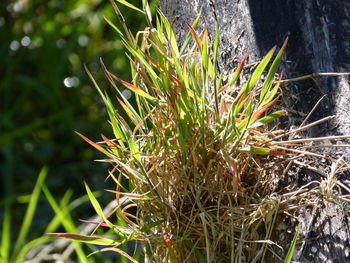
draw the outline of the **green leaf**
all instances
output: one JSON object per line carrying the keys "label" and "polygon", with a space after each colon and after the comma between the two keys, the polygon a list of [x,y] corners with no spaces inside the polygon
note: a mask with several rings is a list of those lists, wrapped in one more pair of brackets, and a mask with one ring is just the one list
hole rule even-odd
{"label": "green leaf", "polygon": [[83,135],[76,131],[75,132],[76,134],[80,136],[80,137],[91,145],[98,150],[108,156],[110,156],[110,155],[107,150],[98,144],[92,141]]}
{"label": "green leaf", "polygon": [[123,37],[124,40],[126,40],[124,37],[124,36],[121,30],[112,22],[105,16],[103,16],[104,20],[116,31],[119,35]]}
{"label": "green leaf", "polygon": [[285,111],[277,111],[254,122],[253,124],[249,125],[249,128],[255,128],[266,124],[271,122],[275,120],[281,116],[283,116],[285,113]]}
{"label": "green leaf", "polygon": [[[125,135],[118,122],[115,115],[115,110],[107,94],[105,94],[102,92],[94,78],[86,66],[84,65],[86,71],[89,77],[102,98],[106,106],[107,110],[112,126],[113,132],[116,138],[122,149],[126,148],[124,143],[126,139]],[[118,157],[120,157],[122,153],[119,153]]]}
{"label": "green leaf", "polygon": [[215,37],[214,43],[213,46],[213,62],[215,70],[216,73],[217,65],[218,48],[219,44],[219,28],[218,24],[216,24]]}
{"label": "green leaf", "polygon": [[205,78],[207,74],[209,60],[208,49],[208,32],[205,28],[203,34],[202,49],[202,55],[201,53],[202,59],[202,64],[204,71],[205,74],[203,74]]}
{"label": "green leaf", "polygon": [[237,151],[242,152],[251,153],[249,154],[267,155],[288,155],[282,152],[267,148],[261,147],[252,146],[248,146],[246,147],[237,149]]}
{"label": "green leaf", "polygon": [[299,233],[300,226],[298,226],[298,228],[294,236],[291,244],[286,257],[284,263],[291,263],[292,258],[294,250],[295,250],[295,245],[296,247],[297,240]]}
{"label": "green leaf", "polygon": [[178,58],[180,57],[180,53],[179,52],[177,43],[175,35],[169,22],[163,13],[158,8],[158,13],[162,22],[164,25],[169,39],[172,51],[174,54],[176,58]]}
{"label": "green leaf", "polygon": [[263,100],[260,104],[259,107],[262,107],[269,103],[275,96],[280,86],[280,85],[282,78],[282,73],[281,71],[279,79],[275,86],[270,92],[266,94]]}
{"label": "green leaf", "polygon": [[276,46],[269,51],[261,61],[257,67],[252,74],[251,78],[249,80],[242,90],[246,93],[247,93],[252,90],[258,80],[261,76],[271,59],[273,55],[276,48]]}
{"label": "green leaf", "polygon": [[1,262],[5,263],[9,261],[10,252],[11,244],[11,211],[9,206],[6,202],[4,212],[2,225],[1,230],[2,231],[1,238],[0,258],[2,260]]}
{"label": "green leaf", "polygon": [[102,237],[94,236],[90,236],[72,233],[47,233],[47,235],[52,236],[68,239],[84,243],[98,245],[113,246],[118,245],[121,243],[114,240]]}
{"label": "green leaf", "polygon": [[246,61],[249,55],[250,54],[246,53],[245,54],[236,70],[230,82],[221,90],[218,92],[221,92],[228,87],[234,84],[237,80],[244,67]]}
{"label": "green leaf", "polygon": [[263,107],[258,109],[252,114],[251,121],[250,123],[254,121],[258,118],[270,108],[278,99],[278,97],[276,98],[268,103],[269,104],[264,105]]}
{"label": "green leaf", "polygon": [[140,9],[136,7],[128,2],[124,0],[118,0],[116,1],[128,7],[140,12],[144,14],[144,13],[145,12]]}
{"label": "green leaf", "polygon": [[88,196],[92,205],[93,206],[95,211],[103,220],[109,227],[114,229],[114,225],[105,217],[103,210],[92,192],[91,191],[89,187],[86,183],[84,183]]}
{"label": "green leaf", "polygon": [[264,82],[260,96],[260,101],[263,101],[265,97],[268,93],[274,80],[274,76],[277,71],[279,65],[285,49],[288,42],[288,37],[287,37],[282,47],[278,53],[271,66],[266,78],[265,82]]}
{"label": "green leaf", "polygon": [[153,22],[152,21],[152,15],[151,10],[149,5],[148,0],[143,0],[142,2],[143,8],[149,23]]}
{"label": "green leaf", "polygon": [[[187,33],[185,41],[180,51],[180,57],[184,53],[187,47],[190,42],[192,33],[191,34],[191,30]],[[194,30],[196,28],[201,17],[201,10],[199,14],[197,17],[194,22],[191,26],[192,29]]]}
{"label": "green leaf", "polygon": [[189,29],[189,33],[191,34],[195,41],[199,50],[200,50],[201,53],[202,51],[203,45],[202,41],[199,37],[198,35],[192,27],[188,24],[187,25]]}
{"label": "green leaf", "polygon": [[24,242],[29,231],[30,226],[31,226],[38,202],[41,190],[44,184],[44,181],[46,177],[48,172],[48,168],[47,167],[43,167],[40,172],[29,202],[25,215],[22,221],[23,222],[19,232],[18,237],[16,241],[14,251],[14,255],[18,253],[23,245]]}
{"label": "green leaf", "polygon": [[137,171],[133,169],[127,165],[125,164],[121,161],[117,159],[114,159],[115,163],[116,162],[121,166],[128,172],[133,176],[139,180],[143,182],[147,182],[143,175],[141,174]]}
{"label": "green leaf", "polygon": [[[57,215],[66,231],[72,232],[76,232],[78,231],[74,224],[72,219],[70,215],[67,210],[68,209],[62,209],[58,204],[46,185],[43,185],[43,192],[45,195],[56,215]],[[87,263],[87,261],[86,256],[82,248],[81,244],[77,243],[74,243],[76,252],[80,262],[84,262]],[[68,190],[66,193],[68,197],[67,196],[68,200],[72,194],[72,190]]]}
{"label": "green leaf", "polygon": [[92,255],[96,253],[105,252],[115,252],[121,255],[126,258],[133,263],[139,263],[139,262],[124,251],[123,250],[116,247],[112,247],[108,248],[104,248],[94,252],[89,255]]}
{"label": "green leaf", "polygon": [[146,98],[154,101],[157,100],[157,99],[146,93],[146,92],[130,83],[127,82],[122,80],[113,74],[109,72],[108,73],[111,77],[119,82],[127,88],[132,91],[138,95],[139,95]]}

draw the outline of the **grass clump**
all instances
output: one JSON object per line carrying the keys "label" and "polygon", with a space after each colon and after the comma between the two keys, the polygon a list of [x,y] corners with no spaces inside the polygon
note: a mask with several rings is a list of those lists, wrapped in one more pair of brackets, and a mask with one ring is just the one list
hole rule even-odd
{"label": "grass clump", "polygon": [[[88,194],[97,213],[103,221],[90,223],[113,229],[116,237],[112,238],[63,234],[56,235],[84,242],[107,246],[99,252],[115,251],[133,262],[137,262],[135,255],[142,253],[146,262],[261,262],[266,260],[266,255],[274,254],[278,258],[284,258],[284,252],[271,239],[279,213],[289,213],[299,206],[312,203],[307,188],[290,191],[278,188],[278,181],[287,173],[286,167],[301,155],[316,155],[299,148],[311,140],[293,139],[293,135],[311,126],[307,125],[290,132],[274,128],[274,121],[286,112],[273,109],[278,100],[282,75],[276,78],[278,67],[287,44],[287,39],[274,57],[276,47],[270,50],[251,72],[243,71],[247,55],[242,60],[226,85],[217,69],[217,57],[219,34],[216,30],[214,43],[210,46],[207,29],[198,34],[195,30],[199,21],[199,16],[192,26],[188,25],[189,31],[183,45],[179,47],[171,26],[161,11],[156,14],[154,26],[147,2],[143,1],[145,10],[137,10],[144,13],[149,26],[134,37],[129,31],[117,6],[112,2],[124,32],[106,18],[106,20],[118,33],[129,53],[133,76],[131,83],[122,80],[107,69],[101,59],[101,64],[108,80],[118,94],[116,99],[109,97],[98,85],[87,69],[88,74],[105,102],[115,138],[111,140],[102,135],[103,142],[96,143],[81,135],[90,144],[106,155],[105,161],[114,165],[108,176],[116,182],[116,188],[108,191],[115,194],[118,206],[112,214],[104,215],[100,206],[87,185]],[[132,104],[123,95],[120,86],[134,92],[136,104]],[[121,246],[131,242],[137,249],[130,255]],[[121,182],[125,177],[128,181],[128,187]],[[122,111],[116,109],[113,103],[117,103]],[[126,197],[127,202],[119,202],[122,197]],[[338,161],[338,166],[344,166],[344,162]]]}

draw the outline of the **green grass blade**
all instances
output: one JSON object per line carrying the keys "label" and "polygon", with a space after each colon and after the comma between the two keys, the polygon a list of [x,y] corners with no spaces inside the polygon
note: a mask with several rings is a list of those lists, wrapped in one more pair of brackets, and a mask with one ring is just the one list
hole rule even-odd
{"label": "green grass blade", "polygon": [[[66,231],[74,233],[78,233],[78,231],[74,224],[70,214],[63,210],[61,210],[61,208],[57,203],[55,199],[45,184],[44,184],[42,189],[44,194],[46,198],[49,202],[56,215],[59,217],[62,224]],[[76,242],[74,242],[75,250],[76,251],[79,262],[86,263],[88,263],[87,258],[84,252],[80,243]],[[72,190],[68,190],[66,194],[67,194],[69,198],[72,194]]]}
{"label": "green grass blade", "polygon": [[110,228],[114,230],[116,234],[118,234],[121,238],[126,239],[127,237],[128,236],[121,231],[114,227],[114,225],[108,220],[104,214],[103,210],[94,195],[91,191],[88,185],[85,182],[85,187],[89,198],[91,203],[94,208],[95,211],[103,220]]}
{"label": "green grass blade", "polygon": [[141,89],[137,87],[132,84],[122,80],[113,74],[109,72],[109,74],[111,77],[119,82],[127,88],[133,92],[138,95],[146,98],[153,101],[157,100],[157,99],[153,97]]}
{"label": "green grass blade", "polygon": [[[187,47],[190,42],[192,34],[190,33],[192,32],[188,32],[186,36],[186,38],[182,47],[181,48],[180,53],[180,57],[184,53]],[[199,14],[192,25],[191,26],[192,29],[195,29],[197,26],[201,17],[201,11]]]}
{"label": "green grass blade", "polygon": [[[125,135],[118,122],[118,121],[115,116],[115,110],[107,94],[104,94],[97,83],[92,75],[86,66],[85,65],[85,70],[87,73],[90,79],[99,93],[103,100],[106,106],[107,110],[112,126],[113,132],[117,140],[121,147],[121,148],[125,148],[125,144],[124,143],[126,140]],[[121,152],[120,155],[121,157]]]}
{"label": "green grass blade", "polygon": [[141,162],[141,156],[139,150],[139,149],[136,143],[133,139],[131,135],[130,136],[128,139],[128,145],[129,145],[132,156],[136,161]]}
{"label": "green grass blade", "polygon": [[[61,223],[61,219],[62,217],[60,215],[56,214],[55,216],[47,226],[44,232],[47,233],[54,232],[58,228]],[[59,206],[61,211],[69,213],[69,212],[71,209],[67,206],[70,200],[71,196],[71,191],[66,191],[63,197],[60,202]],[[65,213],[63,213],[63,217],[65,217]]]}
{"label": "green grass blade", "polygon": [[247,93],[252,90],[258,80],[261,76],[271,59],[273,55],[276,48],[276,46],[269,51],[261,61],[257,67],[252,74],[251,77],[243,89],[244,92]]}
{"label": "green grass blade", "polygon": [[178,58],[180,57],[180,53],[179,52],[177,43],[175,35],[169,22],[162,12],[158,9],[158,13],[163,24],[166,30],[171,46],[172,51],[174,52],[176,57]]}
{"label": "green grass blade", "polygon": [[273,99],[277,93],[277,92],[279,89],[282,78],[282,73],[284,72],[281,72],[278,82],[275,84],[274,88],[265,95],[263,99],[260,103],[259,107],[263,107],[267,104],[272,100],[273,100]]}
{"label": "green grass blade", "polygon": [[250,54],[246,53],[245,54],[236,70],[233,76],[228,85],[229,86],[233,85],[237,80],[239,78],[240,74],[242,71],[244,67],[246,61],[249,55]]}
{"label": "green grass blade", "polygon": [[263,85],[262,90],[260,94],[260,101],[263,101],[266,96],[269,92],[271,88],[276,73],[281,60],[288,41],[288,38],[286,38],[282,47],[278,53],[271,66],[268,73]]}
{"label": "green grass blade", "polygon": [[104,221],[110,228],[112,228],[114,227],[112,223],[105,217],[103,210],[92,192],[91,191],[89,187],[86,183],[84,183],[87,193],[91,203],[92,204],[95,211]]}
{"label": "green grass blade", "polygon": [[50,237],[46,236],[43,236],[30,241],[31,242],[28,242],[24,245],[16,256],[16,258],[11,262],[16,263],[21,263],[25,262],[25,258],[28,253],[35,247],[39,246],[39,245],[47,243],[50,241]]}
{"label": "green grass blade", "polygon": [[20,229],[18,237],[15,244],[14,251],[14,255],[16,255],[20,250],[23,245],[29,231],[37,206],[42,187],[43,187],[45,178],[46,178],[48,171],[47,167],[43,167],[39,174],[38,178],[33,191],[29,202],[27,208],[23,221],[22,225]]}
{"label": "green grass blade", "polygon": [[144,13],[145,12],[135,6],[124,0],[118,0],[116,1],[130,8],[142,13],[143,15]]}
{"label": "green grass blade", "polygon": [[152,66],[147,61],[142,53],[142,51],[140,50],[129,49],[130,53],[137,58],[140,62],[146,69],[148,74],[151,79],[152,83],[156,86],[155,87],[159,89],[158,84],[159,79],[158,75],[154,70]]}
{"label": "green grass blade", "polygon": [[127,165],[125,164],[121,161],[117,159],[113,160],[116,162],[126,170],[126,171],[139,180],[144,182],[148,182],[147,181],[142,174],[141,174],[137,171],[133,169]]}
{"label": "green grass blade", "polygon": [[0,262],[5,263],[7,263],[9,260],[11,245],[11,211],[8,204],[5,204],[5,208],[3,220],[1,230],[2,231],[1,238],[0,258]]}
{"label": "green grass blade", "polygon": [[152,20],[152,15],[150,6],[148,2],[148,0],[142,0],[142,4],[144,12],[146,16],[147,21],[150,27],[152,24],[151,25]]}
{"label": "green grass blade", "polygon": [[208,70],[209,59],[208,48],[208,31],[206,30],[205,29],[203,33],[202,48],[202,55],[201,53],[202,59],[202,64],[204,72],[203,73],[203,78],[206,78]]}
{"label": "green grass blade", "polygon": [[273,121],[277,119],[285,114],[285,111],[277,111],[267,116],[263,117],[260,119],[259,119],[250,125],[249,126],[248,128],[255,128],[264,125]]}
{"label": "green grass blade", "polygon": [[215,69],[215,71],[216,73],[217,65],[218,48],[219,44],[219,28],[218,24],[216,24],[215,37],[214,43],[213,46],[213,62]]}
{"label": "green grass blade", "polygon": [[118,245],[121,243],[111,239],[102,237],[94,236],[90,236],[72,233],[47,233],[47,235],[52,236],[59,237],[67,239],[69,239],[83,243],[98,245],[109,246],[113,246]]}
{"label": "green grass blade", "polygon": [[[51,238],[47,236],[43,236],[30,241],[23,246],[13,261],[15,263],[21,263],[24,261],[25,257],[29,251],[33,248],[37,246],[48,242]],[[72,192],[71,191],[67,191],[62,199],[60,203],[60,207],[63,214],[63,217],[66,217],[66,212],[69,212],[70,209],[67,206],[68,203],[72,194]],[[47,226],[46,230],[43,232],[46,233],[55,231],[60,225],[61,223],[61,218],[56,214],[55,216]]]}
{"label": "green grass blade", "polygon": [[121,36],[123,36],[123,40],[127,40],[124,38],[124,36],[122,32],[114,23],[110,21],[110,19],[104,16],[105,17],[103,17],[106,22]]}
{"label": "green grass blade", "polygon": [[249,154],[266,155],[284,155],[282,156],[288,155],[284,153],[279,151],[267,148],[262,147],[248,146],[243,148],[237,149],[237,151],[242,152],[251,153]]}
{"label": "green grass blade", "polygon": [[297,240],[299,233],[299,227],[300,229],[299,225],[298,228],[294,236],[291,244],[286,257],[284,263],[290,263],[292,259],[293,253],[294,252],[297,241]]}

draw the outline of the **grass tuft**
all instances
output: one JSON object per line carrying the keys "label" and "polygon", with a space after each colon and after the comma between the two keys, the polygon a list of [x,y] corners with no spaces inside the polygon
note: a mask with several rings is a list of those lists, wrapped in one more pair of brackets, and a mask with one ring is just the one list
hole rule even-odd
{"label": "grass tuft", "polygon": [[[147,262],[263,262],[273,254],[283,258],[287,253],[272,238],[279,216],[291,214],[299,207],[313,204],[312,194],[317,192],[327,199],[337,199],[334,191],[335,173],[349,166],[342,160],[337,160],[304,150],[310,143],[322,140],[337,140],[349,138],[345,136],[301,139],[294,139],[295,134],[319,122],[302,126],[292,131],[275,128],[278,118],[286,113],[277,105],[282,83],[287,83],[277,71],[287,44],[287,39],[275,56],[276,47],[270,50],[251,73],[244,67],[248,54],[244,57],[228,83],[223,83],[217,71],[218,30],[215,39],[214,48],[211,54],[208,31],[195,32],[199,18],[190,26],[184,46],[179,47],[170,24],[158,9],[155,27],[152,23],[144,0],[144,12],[149,26],[134,37],[128,31],[121,13],[113,4],[125,33],[106,18],[122,39],[128,50],[134,76],[130,83],[120,79],[101,63],[107,78],[118,94],[117,99],[110,99],[94,80],[92,75],[87,71],[106,104],[115,138],[111,140],[102,135],[102,143],[95,143],[79,134],[86,141],[105,155],[113,167],[109,174],[116,183],[116,188],[107,190],[116,196],[117,202],[123,195],[129,202],[119,205],[114,214],[104,215],[101,207],[87,185],[88,194],[97,213],[103,220],[103,226],[114,230],[116,242],[98,252],[113,251],[133,262],[138,262],[133,256],[120,249],[120,245],[136,241]],[[327,179],[323,179],[313,188],[280,189],[279,183],[288,173],[292,165],[298,166],[302,156],[324,157],[334,163]],[[97,237],[61,234],[56,235],[84,242],[95,242]],[[135,95],[136,104],[131,104],[122,95],[121,86],[128,88]],[[124,111],[117,111],[113,104],[119,104]],[[123,179],[128,179],[129,187],[123,187]],[[286,260],[291,260],[291,251]],[[295,247],[296,237],[291,247]]]}

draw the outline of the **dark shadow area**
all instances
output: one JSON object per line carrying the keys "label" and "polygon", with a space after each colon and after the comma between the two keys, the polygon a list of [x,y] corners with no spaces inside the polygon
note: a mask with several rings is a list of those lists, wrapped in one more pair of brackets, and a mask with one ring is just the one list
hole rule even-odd
{"label": "dark shadow area", "polygon": [[[346,36],[349,36],[349,18],[345,11],[349,4],[344,1],[292,1],[274,0],[268,1],[248,0],[250,12],[254,27],[254,31],[258,47],[261,55],[265,54],[269,49],[275,45],[281,46],[286,36],[289,36],[289,41],[286,52],[283,66],[286,70],[286,74],[283,78],[292,78],[298,76],[319,72],[339,72],[350,71],[349,63],[350,57],[350,52],[349,45],[346,40]],[[299,97],[295,101],[291,100],[286,102],[293,108],[304,113],[308,113],[317,101],[325,94],[328,94],[313,117],[314,120],[334,114],[335,101],[334,95],[337,88],[337,79],[331,77],[327,78],[323,77],[313,81],[312,80],[296,82],[291,85],[290,94]],[[317,134],[320,129],[311,132]],[[320,130],[326,129],[330,129],[330,127],[325,127]]]}
{"label": "dark shadow area", "polygon": [[[282,66],[286,73],[284,78],[290,78],[320,72],[350,72],[350,45],[348,40],[350,33],[350,21],[349,17],[350,5],[348,1],[321,1],[295,0],[288,1],[280,0],[263,1],[255,0],[248,0],[249,7],[260,56],[262,56],[275,45],[281,46],[285,37],[289,35],[289,41]],[[326,207],[320,210],[318,215],[314,216],[309,233],[304,237],[306,242],[301,252],[305,262],[320,262],[319,260],[332,259],[332,262],[349,262],[349,254],[342,249],[349,246],[349,225],[347,221],[348,211],[339,205],[332,209],[332,204],[327,203]],[[322,96],[327,95],[313,115],[309,122],[337,113],[336,107],[339,94],[349,99],[349,92],[341,90],[336,77],[322,77],[314,80],[300,81],[288,84],[288,89],[284,89],[284,99],[287,107],[297,111],[291,115],[297,126],[303,118],[303,114],[307,114]],[[339,134],[339,125],[326,123],[318,126],[309,131],[309,136],[323,136],[327,134]],[[309,175],[298,172],[298,176],[307,182],[316,180]],[[349,178],[349,173],[345,172],[345,178]],[[329,150],[330,156],[335,153]],[[349,183],[344,181],[345,186]],[[338,225],[334,226],[335,221]]]}

